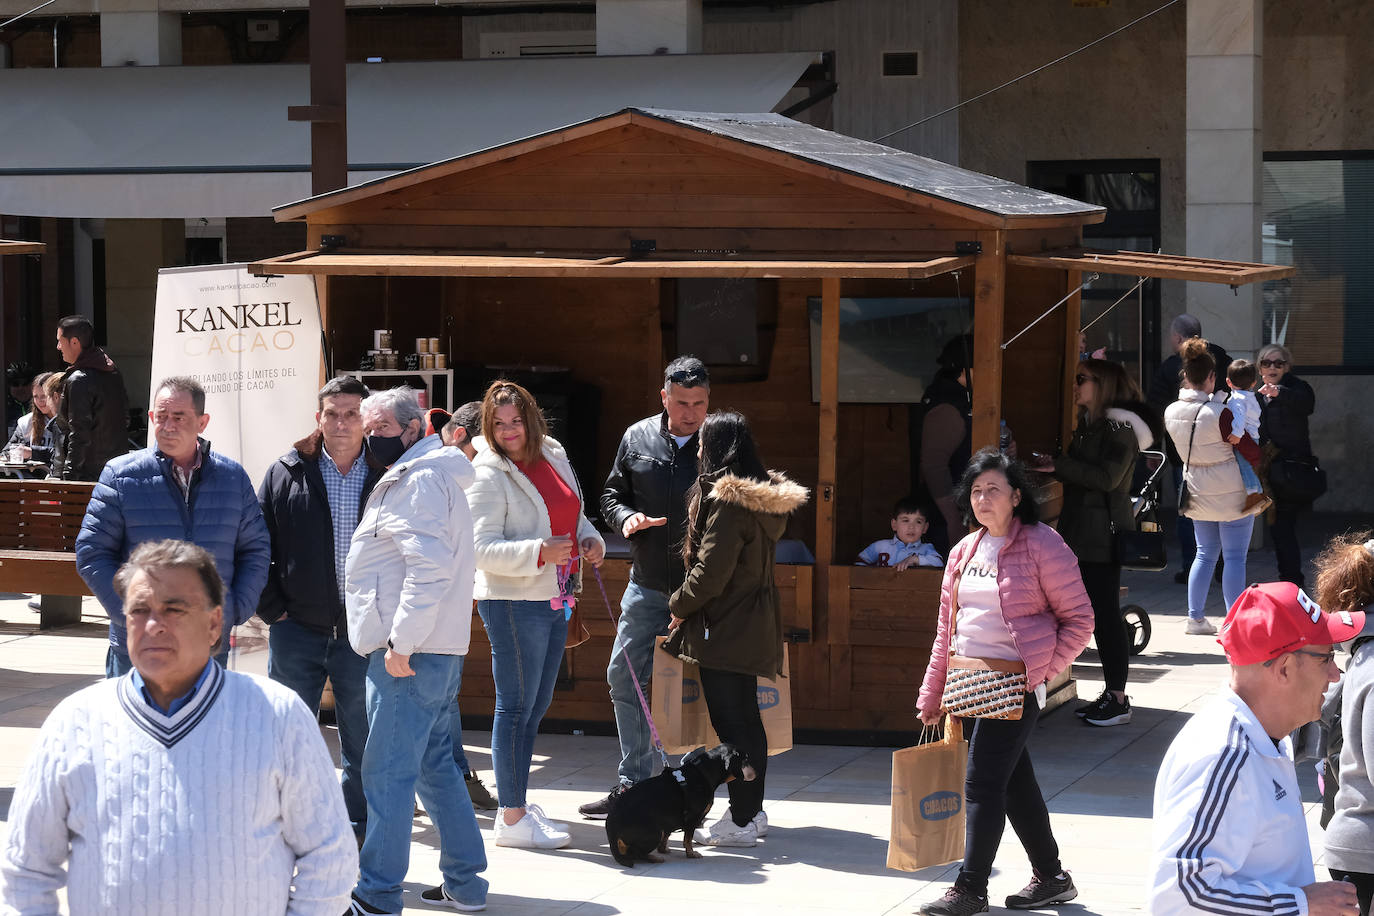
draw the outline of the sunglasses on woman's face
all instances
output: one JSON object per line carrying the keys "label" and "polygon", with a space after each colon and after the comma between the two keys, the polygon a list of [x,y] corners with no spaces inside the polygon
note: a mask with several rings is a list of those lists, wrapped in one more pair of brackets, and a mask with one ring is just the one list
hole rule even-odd
{"label": "sunglasses on woman's face", "polygon": [[1262,368],[1284,368],[1287,364],[1287,360],[1275,358],[1277,359],[1263,359],[1258,362]]}
{"label": "sunglasses on woman's face", "polygon": [[1096,381],[1095,377],[1084,374],[1079,374],[1075,376],[1075,384],[1081,386],[1089,382],[1094,382]]}

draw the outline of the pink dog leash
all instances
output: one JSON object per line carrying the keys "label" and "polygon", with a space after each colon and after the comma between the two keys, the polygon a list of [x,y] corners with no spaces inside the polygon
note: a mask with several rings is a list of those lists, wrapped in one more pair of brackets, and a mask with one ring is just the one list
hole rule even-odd
{"label": "pink dog leash", "polygon": [[[665,769],[672,768],[652,716],[651,711],[625,647],[620,645],[625,658],[625,662],[630,671],[632,679],[642,710],[651,732],[654,747],[661,756]],[[612,623],[615,641],[619,642],[618,626],[609,601],[599,570],[595,564],[586,564],[591,566]]]}

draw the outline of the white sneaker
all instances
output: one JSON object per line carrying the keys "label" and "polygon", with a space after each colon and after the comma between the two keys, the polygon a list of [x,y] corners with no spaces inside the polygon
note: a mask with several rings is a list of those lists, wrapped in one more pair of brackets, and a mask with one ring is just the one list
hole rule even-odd
{"label": "white sneaker", "polygon": [[567,823],[553,820],[548,817],[540,805],[531,803],[527,805],[526,809],[529,814],[533,815],[536,821],[552,831],[567,833],[569,832]]}
{"label": "white sneaker", "polygon": [[726,847],[752,847],[756,845],[758,834],[754,821],[741,827],[736,825],[728,811],[724,817],[711,826],[708,831],[698,831],[697,842],[703,845]]}
{"label": "white sneaker", "polygon": [[1189,617],[1187,621],[1185,631],[1186,635],[1215,635],[1217,631],[1214,625],[1204,617],[1202,618],[1193,618]]}
{"label": "white sneaker", "polygon": [[565,847],[571,841],[569,832],[556,830],[536,819],[527,807],[526,814],[514,824],[507,824],[504,819],[505,809],[498,809],[493,841],[496,846],[521,848],[554,849]]}
{"label": "white sneaker", "polygon": [[766,813],[761,809],[754,817],[751,822],[755,829],[756,835],[759,839],[765,837],[768,831],[769,823]]}

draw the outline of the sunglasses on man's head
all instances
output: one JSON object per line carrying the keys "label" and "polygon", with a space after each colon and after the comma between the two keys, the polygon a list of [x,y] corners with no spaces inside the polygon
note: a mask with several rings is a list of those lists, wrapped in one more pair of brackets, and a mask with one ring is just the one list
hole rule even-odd
{"label": "sunglasses on man's head", "polygon": [[705,377],[703,373],[698,370],[676,370],[667,374],[666,379],[667,382],[685,387],[697,387],[704,383]]}
{"label": "sunglasses on man's head", "polygon": [[1287,365],[1287,360],[1279,358],[1273,359],[1263,359],[1259,361],[1259,365],[1264,368],[1281,368]]}

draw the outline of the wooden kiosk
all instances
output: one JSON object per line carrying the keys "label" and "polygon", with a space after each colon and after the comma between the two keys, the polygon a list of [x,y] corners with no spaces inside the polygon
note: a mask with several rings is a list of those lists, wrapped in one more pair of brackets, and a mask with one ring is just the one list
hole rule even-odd
{"label": "wooden kiosk", "polygon": [[[625,426],[658,410],[663,365],[682,349],[681,292],[694,280],[749,281],[759,357],[752,366],[712,368],[711,406],[737,408],[749,417],[766,461],[813,489],[813,499],[787,532],[815,554],[815,564],[778,566],[790,646],[795,726],[802,736],[849,732],[856,741],[912,730],[914,699],[933,638],[941,572],[852,567],[861,547],[887,533],[890,505],[910,487],[906,405],[840,402],[842,297],[927,298],[962,301],[975,334],[973,447],[995,443],[1002,417],[1015,429],[1021,450],[1053,451],[1071,429],[1070,391],[1077,355],[1079,302],[1076,295],[1004,351],[1003,342],[1079,285],[1082,270],[1241,284],[1285,276],[1284,268],[1133,253],[1083,251],[1081,226],[1103,220],[1103,209],[769,114],[710,114],[628,109],[600,118],[278,208],[276,219],[306,221],[310,250],[254,263],[254,274],[315,274],[328,335],[340,369],[364,352],[384,313],[401,341],[444,325],[452,335],[451,363],[567,367],[570,377],[601,392],[592,455],[582,455],[585,490],[598,492]],[[583,615],[593,639],[571,651],[548,718],[587,727],[614,727],[605,681],[613,625],[593,584],[583,593]],[[480,624],[475,626],[463,692],[465,713],[490,715],[494,696]],[[628,560],[612,558],[602,567],[611,601],[617,603],[628,574]],[[715,320],[709,306],[696,320]]]}

